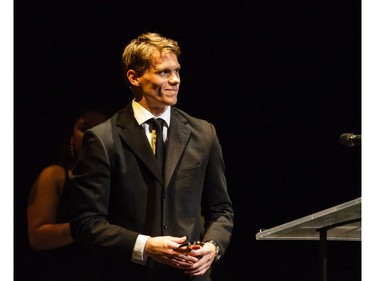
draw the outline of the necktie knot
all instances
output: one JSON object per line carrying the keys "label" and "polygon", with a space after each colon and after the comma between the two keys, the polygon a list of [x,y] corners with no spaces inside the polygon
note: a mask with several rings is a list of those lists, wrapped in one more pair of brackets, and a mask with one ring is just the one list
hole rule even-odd
{"label": "necktie knot", "polygon": [[163,130],[164,120],[160,118],[156,118],[158,119],[153,119],[154,121],[155,126],[155,130],[158,132],[162,132]]}
{"label": "necktie knot", "polygon": [[159,118],[152,118],[147,121],[150,127],[150,131],[153,130],[155,130],[157,134],[159,134],[163,135],[163,129],[165,122],[163,119]]}

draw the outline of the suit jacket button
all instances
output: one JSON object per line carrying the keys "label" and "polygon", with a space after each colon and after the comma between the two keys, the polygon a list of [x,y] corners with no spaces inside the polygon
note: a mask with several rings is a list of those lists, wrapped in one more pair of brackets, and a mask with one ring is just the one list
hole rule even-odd
{"label": "suit jacket button", "polygon": [[168,226],[167,228],[167,224],[164,224],[163,227],[164,230],[167,230]]}

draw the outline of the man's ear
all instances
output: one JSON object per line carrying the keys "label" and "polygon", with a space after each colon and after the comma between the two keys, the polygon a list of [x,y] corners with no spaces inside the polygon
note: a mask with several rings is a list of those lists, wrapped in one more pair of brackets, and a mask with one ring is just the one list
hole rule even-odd
{"label": "man's ear", "polygon": [[139,83],[139,78],[135,71],[131,69],[129,70],[128,70],[126,74],[128,79],[132,86],[137,87],[139,86],[140,82]]}

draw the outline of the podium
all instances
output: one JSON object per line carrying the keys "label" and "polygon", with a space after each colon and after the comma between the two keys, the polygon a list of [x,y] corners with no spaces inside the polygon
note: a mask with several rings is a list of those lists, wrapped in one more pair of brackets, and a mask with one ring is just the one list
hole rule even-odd
{"label": "podium", "polygon": [[327,281],[327,241],[361,241],[361,197],[330,208],[301,218],[272,228],[259,230],[261,231],[256,234],[256,240],[319,240],[320,281]]}

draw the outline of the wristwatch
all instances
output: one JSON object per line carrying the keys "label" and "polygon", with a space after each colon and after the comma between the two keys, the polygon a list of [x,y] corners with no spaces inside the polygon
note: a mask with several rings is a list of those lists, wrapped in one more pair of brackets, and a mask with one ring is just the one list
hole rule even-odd
{"label": "wristwatch", "polygon": [[209,240],[207,241],[206,242],[206,243],[210,243],[209,242],[213,244],[215,247],[215,255],[214,262],[217,262],[221,257],[221,253],[219,244],[215,241],[213,240]]}

